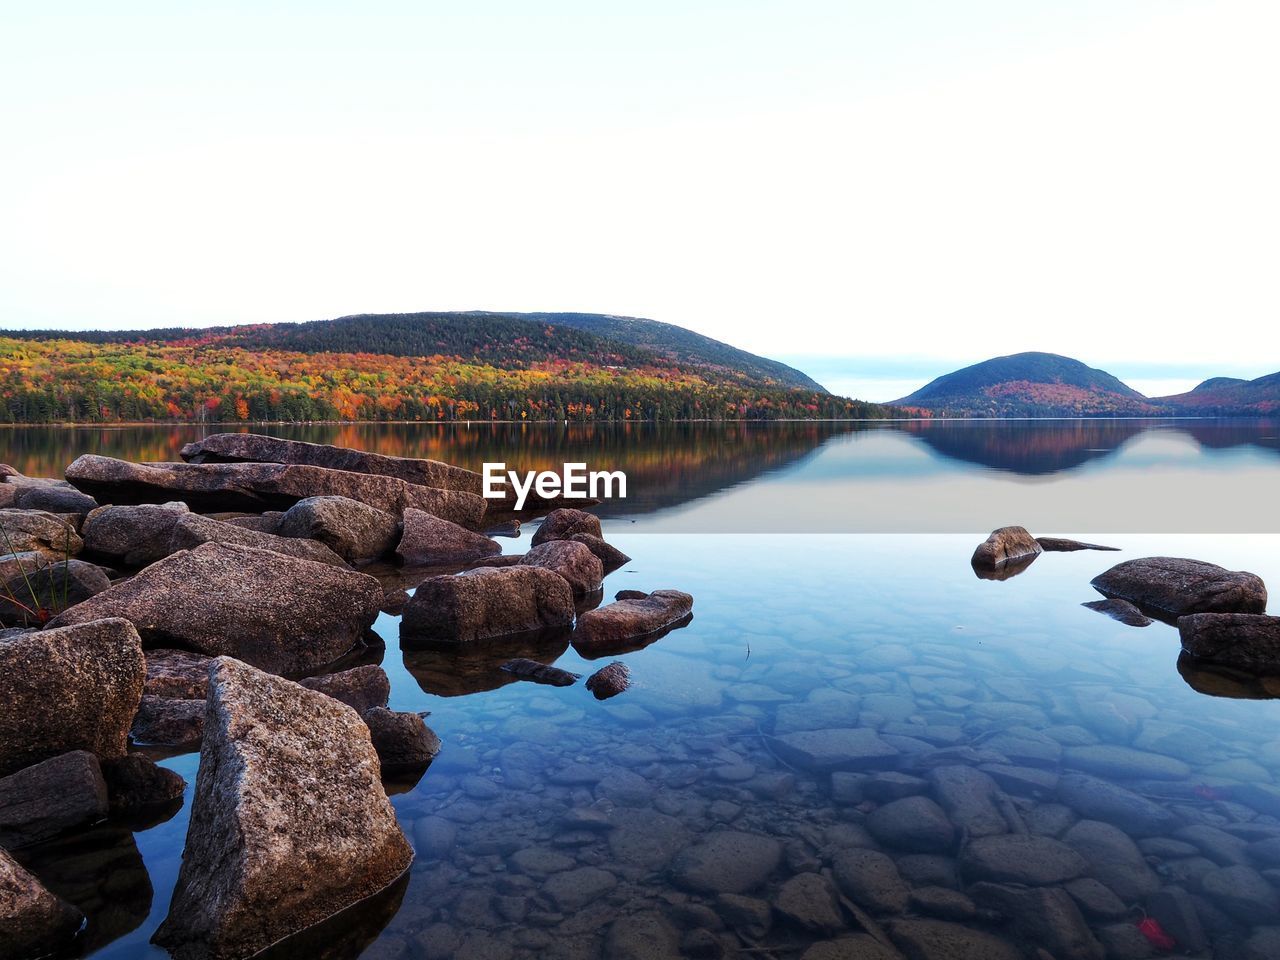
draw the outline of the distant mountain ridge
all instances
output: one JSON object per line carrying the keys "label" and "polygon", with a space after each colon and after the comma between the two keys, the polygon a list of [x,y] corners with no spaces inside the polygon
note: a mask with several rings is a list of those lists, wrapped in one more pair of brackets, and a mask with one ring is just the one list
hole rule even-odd
{"label": "distant mountain ridge", "polygon": [[890,405],[929,416],[960,417],[1069,417],[1190,415],[1194,416],[1265,415],[1280,412],[1280,372],[1249,381],[1228,377],[1210,378],[1183,395],[1148,398],[1109,373],[1064,356],[1039,352],[1027,352],[989,359],[942,376]]}

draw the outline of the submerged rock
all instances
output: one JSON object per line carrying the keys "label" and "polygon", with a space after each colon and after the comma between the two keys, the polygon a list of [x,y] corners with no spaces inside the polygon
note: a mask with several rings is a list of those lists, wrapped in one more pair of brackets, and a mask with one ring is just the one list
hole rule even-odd
{"label": "submerged rock", "polygon": [[1280,617],[1257,614],[1229,613],[1200,613],[1178,618],[1178,627],[1183,650],[1195,658],[1242,669],[1273,673],[1280,672]]}
{"label": "submerged rock", "polygon": [[409,509],[404,513],[403,532],[395,552],[400,561],[409,566],[460,564],[501,553],[501,546],[488,537],[419,510]]}
{"label": "submerged rock", "polygon": [[381,768],[366,725],[352,709],[322,695],[223,656],[215,663],[210,680],[210,711],[182,864],[169,914],[153,939],[179,960],[248,957],[387,888],[408,868],[413,856],[381,785]]}
{"label": "submerged rock", "polygon": [[579,679],[580,675],[527,658],[517,658],[503,663],[500,669],[519,678],[561,687],[573,685]]}
{"label": "submerged rock", "polygon": [[148,644],[158,646],[182,645],[208,655],[229,655],[275,673],[302,673],[330,664],[357,645],[378,614],[383,594],[377,579],[348,570],[253,548],[219,543],[208,543],[157,562],[133,577],[59,615],[50,626],[58,626],[112,616],[132,621]]}
{"label": "submerged rock", "polygon": [[894,801],[880,807],[867,816],[866,827],[875,839],[889,847],[916,853],[949,853],[955,845],[956,832],[944,810],[932,799],[917,795]]}
{"label": "submerged rock", "polygon": [[80,911],[48,891],[39,881],[22,867],[4,850],[0,848],[0,955],[10,960],[25,960],[54,954],[71,941],[85,921]]}
{"label": "submerged rock", "polygon": [[105,818],[108,812],[108,791],[97,756],[86,751],[73,751],[28,767],[0,779],[0,847],[13,850],[50,838],[68,830],[97,822]]}
{"label": "submerged rock", "polygon": [[346,562],[324,544],[314,540],[306,540],[263,533],[195,514],[180,516],[171,533],[170,552],[193,549],[205,543],[218,543],[256,548],[299,559],[345,568]]}
{"label": "submerged rock", "polygon": [[586,545],[568,540],[554,540],[535,546],[526,553],[521,563],[528,566],[540,567],[552,571],[566,580],[577,597],[599,591],[604,574],[602,564]]}
{"label": "submerged rock", "polygon": [[1068,892],[1059,887],[1025,887],[980,881],[970,889],[970,894],[978,905],[1008,919],[1017,936],[1025,943],[1038,945],[1055,957],[1069,957],[1075,960],[1104,960],[1106,952],[1090,930],[1077,905]]}
{"label": "submerged rock", "polygon": [[55,514],[39,510],[0,509],[0,552],[5,554],[34,552],[49,560],[59,560],[79,554],[84,546],[83,541],[72,525]]}
{"label": "submerged rock", "polygon": [[849,728],[801,731],[770,738],[769,743],[776,754],[787,764],[818,772],[829,772],[837,770],[855,770],[879,766],[898,757],[899,751],[880,738],[872,728]]}
{"label": "submerged rock", "polygon": [[374,707],[387,707],[391,691],[389,678],[381,665],[367,664],[346,671],[300,680],[300,686],[323,693],[351,707],[362,715]]}
{"label": "submerged rock", "polygon": [[1087,864],[1086,875],[1100,881],[1124,901],[1130,903],[1141,900],[1159,889],[1160,881],[1128,834],[1113,825],[1093,820],[1080,820],[1063,835],[1063,841],[1083,857]]}
{"label": "submerged rock", "polygon": [[411,484],[395,478],[308,466],[249,462],[207,463],[158,463],[140,464],[94,455],[83,455],[67,467],[66,478],[80,489],[107,503],[153,503],[177,499],[196,509],[208,511],[233,510],[256,512],[279,509],[286,510],[299,501],[314,496],[344,496],[400,517],[406,507],[414,507],[474,529],[482,523],[487,502],[479,496],[462,491],[444,490]]}
{"label": "submerged rock", "polygon": [[894,943],[912,960],[1023,960],[1023,953],[1010,943],[992,934],[954,923],[930,919],[899,919],[888,922],[888,932]]}
{"label": "submerged rock", "polygon": [[85,550],[112,563],[131,568],[143,567],[171,554],[170,544],[174,526],[190,511],[185,503],[174,501],[159,504],[115,505],[100,507],[88,513],[82,528]]}
{"label": "submerged rock", "polygon": [[573,634],[573,644],[577,649],[591,652],[624,646],[640,638],[675,627],[691,615],[694,598],[689,594],[674,590],[657,590],[640,598],[629,597],[584,613],[579,618]]}
{"label": "submerged rock", "polygon": [[857,904],[876,915],[899,914],[906,910],[910,899],[910,888],[903,879],[895,863],[889,856],[871,849],[849,849],[838,853],[833,860],[833,869],[836,882],[842,891]]}
{"label": "submerged rock", "polygon": [[677,885],[696,892],[714,894],[742,894],[761,886],[782,862],[782,846],[775,838],[737,831],[718,831],[707,834],[698,842],[679,853],[672,866],[672,877]]}
{"label": "submerged rock", "polygon": [[476,568],[460,574],[430,578],[421,584],[405,606],[402,625],[402,644],[463,644],[570,626],[574,619],[573,595],[568,583],[558,575],[540,567],[514,566],[503,568]]}
{"label": "submerged rock", "polygon": [[971,559],[971,564],[976,568],[995,568],[1010,561],[1037,555],[1042,552],[1042,547],[1025,528],[1018,526],[1008,526],[993,531],[985,541],[977,547]]}
{"label": "submerged rock", "polygon": [[390,513],[345,496],[316,496],[301,500],[283,513],[276,531],[281,537],[313,539],[325,545],[345,561],[355,564],[390,555],[400,534],[400,521]]}
{"label": "submerged rock", "polygon": [[535,547],[543,543],[559,540],[569,540],[576,534],[584,533],[602,539],[602,531],[599,518],[585,511],[571,508],[561,508],[552,511],[545,516],[531,538],[531,545]]}
{"label": "submerged rock", "polygon": [[967,844],[961,855],[960,864],[966,878],[1038,886],[1055,885],[1078,877],[1084,873],[1087,865],[1084,859],[1072,848],[1052,838],[1022,834],[1004,834],[976,838]]}
{"label": "submerged rock", "polygon": [[1171,618],[1198,613],[1264,613],[1268,595],[1262,580],[1252,573],[1228,570],[1210,563],[1182,558],[1152,557],[1123,562],[1093,579],[1091,585],[1106,597],[1127,600],[1148,611]]}
{"label": "submerged rock", "polygon": [[1126,625],[1136,627],[1145,627],[1154,622],[1142,613],[1138,607],[1126,600],[1118,599],[1105,599],[1082,603],[1083,607],[1102,613]]}
{"label": "submerged rock", "polygon": [[138,634],[130,623],[120,619],[108,619],[0,638],[0,776],[70,751],[86,750],[106,759],[125,755],[128,731],[142,693],[146,667]]}
{"label": "submerged rock", "polygon": [[394,457],[349,448],[298,441],[247,433],[223,433],[210,435],[183,447],[180,454],[184,461],[193,463],[240,462],[260,462],[303,465],[397,478],[407,483],[449,490],[458,490],[480,495],[483,491],[483,478],[478,473],[435,460]]}
{"label": "submerged rock", "polygon": [[586,683],[586,688],[593,693],[597,700],[604,700],[624,692],[630,685],[630,671],[626,664],[621,661],[614,661],[597,671],[589,677]]}

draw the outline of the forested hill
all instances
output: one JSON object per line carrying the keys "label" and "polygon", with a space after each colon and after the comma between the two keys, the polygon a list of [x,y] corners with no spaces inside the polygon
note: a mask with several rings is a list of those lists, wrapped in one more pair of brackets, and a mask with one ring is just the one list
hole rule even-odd
{"label": "forested hill", "polygon": [[456,313],[349,316],[328,321],[195,329],[171,328],[142,331],[0,331],[0,417],[9,422],[114,422],[148,420],[550,420],[756,419],[885,416],[886,408],[833,396],[798,371],[671,325],[593,315]]}

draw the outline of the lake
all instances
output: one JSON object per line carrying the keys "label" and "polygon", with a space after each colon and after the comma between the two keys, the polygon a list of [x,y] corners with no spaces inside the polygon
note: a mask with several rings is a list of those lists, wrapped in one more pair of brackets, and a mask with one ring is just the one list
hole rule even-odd
{"label": "lake", "polygon": [[[1028,956],[1038,944],[1056,958],[1149,955],[1144,918],[1193,956],[1280,958],[1280,683],[1180,663],[1177,630],[1163,623],[1129,628],[1080,605],[1098,598],[1088,581],[1120,560],[1151,555],[1196,557],[1280,583],[1275,489],[1280,489],[1280,426],[1262,421],[1115,421],[605,425],[376,425],[263,428],[265,432],[465,465],[504,460],[513,469],[550,469],[569,459],[628,472],[629,499],[600,505],[605,538],[634,558],[605,581],[605,599],[622,589],[680,588],[696,597],[692,623],[620,658],[630,666],[633,688],[602,703],[584,689],[520,682],[496,669],[514,650],[448,656],[399,650],[397,617],[378,618],[395,710],[425,711],[445,747],[426,775],[391,798],[418,855],[407,882],[344,921],[343,933],[293,949],[293,956],[400,958],[892,957],[863,931],[889,937],[912,958]],[[87,834],[22,852],[20,860],[90,916],[85,955],[117,959],[165,956],[147,942],[164,916],[178,870],[198,756],[164,758],[190,782],[183,808],[162,824],[104,824]],[[196,427],[0,431],[0,459],[31,475],[55,475],[79,453],[171,460]],[[1006,524],[1111,544],[1120,552],[1048,553],[1005,582],[976,578],[968,557],[991,529]],[[806,730],[872,728],[893,751],[850,772],[817,772],[780,749],[775,738]],[[611,660],[584,661],[565,641],[524,653],[585,676]],[[978,837],[1013,833],[1050,840],[1028,847],[977,852]],[[931,820],[921,797],[941,800],[946,815]],[[529,527],[503,550],[527,549]],[[837,950],[813,945],[852,936]]]}

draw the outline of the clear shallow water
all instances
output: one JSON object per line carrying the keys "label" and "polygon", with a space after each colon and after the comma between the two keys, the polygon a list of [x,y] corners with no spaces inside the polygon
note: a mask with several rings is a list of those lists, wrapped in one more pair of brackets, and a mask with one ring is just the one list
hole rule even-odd
{"label": "clear shallow water", "polygon": [[[394,709],[427,710],[445,750],[417,785],[392,800],[419,853],[406,887],[349,924],[370,957],[602,957],[621,952],[606,932],[618,918],[658,917],[659,936],[731,938],[742,923],[717,896],[682,884],[680,851],[721,830],[774,837],[783,854],[746,895],[775,905],[789,879],[826,870],[866,839],[858,829],[882,801],[850,795],[849,781],[781,762],[767,736],[805,728],[875,728],[902,753],[865,769],[917,773],[942,759],[989,769],[992,751],[997,736],[1066,746],[1066,756],[1037,764],[1051,776],[1083,767],[1150,798],[1185,824],[1231,829],[1252,840],[1280,827],[1249,787],[1280,783],[1280,707],[1275,700],[1226,698],[1200,693],[1179,673],[1177,631],[1161,623],[1135,630],[1078,606],[1097,597],[1087,581],[1121,559],[1154,554],[1190,555],[1280,582],[1280,540],[1276,536],[1114,533],[1095,526],[1052,530],[1122,547],[1122,553],[1045,554],[1014,580],[977,580],[967,560],[992,523],[962,535],[790,535],[661,533],[677,506],[606,519],[605,536],[635,558],[605,582],[606,599],[619,589],[676,587],[695,594],[695,620],[644,649],[620,656],[632,668],[633,689],[602,704],[584,690],[511,681],[482,658],[454,663],[399,651],[397,618],[379,618]],[[74,878],[81,902],[101,902],[95,957],[162,957],[147,941],[165,913],[185,834],[190,795],[174,818],[150,829],[102,831],[73,862],[66,851],[36,851],[40,872]],[[1167,844],[1149,863],[1161,882],[1201,894],[1202,878],[1224,855],[1201,836],[1194,850]],[[1045,831],[1070,825],[1050,791],[1036,797],[1025,775],[1002,773],[1000,783],[1022,821]],[[776,956],[798,956],[807,945],[859,929],[847,910],[841,930],[811,931],[775,912],[764,939],[745,938]],[[1221,912],[1221,901],[1206,896],[1206,914],[1218,919],[1214,957],[1248,956],[1243,945],[1263,925]],[[1140,749],[1144,755],[1102,771],[1085,748],[1099,744]],[[1261,695],[1261,688],[1192,674],[1201,689]],[[584,662],[570,647],[554,662],[584,676],[610,660]],[[733,488],[745,494],[788,481],[787,467]],[[1109,919],[1089,917],[1090,928],[1133,927],[1137,909]],[[996,513],[1004,487],[994,476],[979,507]],[[1018,941],[1017,928],[964,919],[961,923]],[[196,757],[164,761],[194,783]],[[883,848],[907,872],[920,869],[903,850]],[[503,542],[507,553],[525,549],[523,539]],[[355,957],[358,944],[330,954]],[[1011,510],[997,522],[1024,521]]]}

